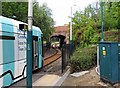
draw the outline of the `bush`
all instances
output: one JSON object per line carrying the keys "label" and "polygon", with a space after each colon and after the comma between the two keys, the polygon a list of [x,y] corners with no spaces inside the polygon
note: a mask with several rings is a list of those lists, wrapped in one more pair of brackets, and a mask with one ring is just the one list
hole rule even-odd
{"label": "bush", "polygon": [[92,45],[93,44],[97,44],[99,40],[100,42],[101,39],[101,35],[99,34],[95,34],[91,40]]}
{"label": "bush", "polygon": [[72,72],[81,71],[87,70],[95,66],[96,65],[96,61],[97,57],[96,47],[91,47],[93,48],[77,48],[73,55],[73,57],[72,55],[69,61],[70,67],[71,65]]}

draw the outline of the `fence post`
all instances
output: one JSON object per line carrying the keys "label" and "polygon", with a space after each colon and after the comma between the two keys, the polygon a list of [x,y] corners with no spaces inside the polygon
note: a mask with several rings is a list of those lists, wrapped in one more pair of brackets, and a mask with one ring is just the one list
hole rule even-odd
{"label": "fence post", "polygon": [[66,45],[66,48],[67,52],[66,50],[67,58],[67,66],[68,64],[68,60],[70,57],[70,55],[69,44]]}
{"label": "fence post", "polygon": [[68,64],[68,58],[70,58],[70,50],[68,49],[70,49],[68,44],[63,44],[62,47],[62,74],[64,70]]}
{"label": "fence post", "polygon": [[65,66],[65,44],[63,44],[62,47],[62,73],[63,73]]}
{"label": "fence post", "polygon": [[64,65],[64,61],[63,63],[64,59],[64,54],[63,56],[64,48],[64,43],[62,46],[62,67],[61,71],[63,74],[64,67],[63,69]]}

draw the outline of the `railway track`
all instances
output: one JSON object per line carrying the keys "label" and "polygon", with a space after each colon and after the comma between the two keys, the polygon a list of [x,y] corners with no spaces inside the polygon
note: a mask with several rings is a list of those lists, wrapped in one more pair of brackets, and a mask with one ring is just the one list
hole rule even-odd
{"label": "railway track", "polygon": [[61,57],[61,51],[58,49],[56,49],[56,52],[52,55],[46,58],[44,58],[43,64],[43,68],[44,67],[52,63]]}

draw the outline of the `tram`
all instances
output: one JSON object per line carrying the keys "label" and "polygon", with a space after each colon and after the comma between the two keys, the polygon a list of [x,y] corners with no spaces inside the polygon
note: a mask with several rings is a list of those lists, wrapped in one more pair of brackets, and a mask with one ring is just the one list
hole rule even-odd
{"label": "tram", "polygon": [[[0,87],[2,87],[9,86],[15,82],[19,81],[21,79],[26,77],[26,50],[27,44],[26,46],[27,38],[27,31],[26,33],[24,25],[28,25],[27,24],[16,20],[1,16],[0,17]],[[33,46],[33,61],[32,66],[33,70],[34,70],[38,69],[42,67],[43,60],[42,51],[42,33],[40,29],[41,28],[35,27],[37,26],[32,26]]]}

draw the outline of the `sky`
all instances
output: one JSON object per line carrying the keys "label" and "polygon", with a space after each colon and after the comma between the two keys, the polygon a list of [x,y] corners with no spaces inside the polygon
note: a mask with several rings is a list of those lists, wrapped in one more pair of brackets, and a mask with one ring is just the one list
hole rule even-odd
{"label": "sky", "polygon": [[83,11],[85,7],[89,5],[91,3],[93,3],[99,0],[36,0],[40,3],[38,4],[41,5],[44,3],[47,3],[47,5],[52,11],[52,18],[53,18],[55,22],[55,26],[61,26],[65,24],[68,24],[70,22],[70,18],[68,17],[71,17],[71,6],[72,8],[72,13],[75,13],[75,11]]}

